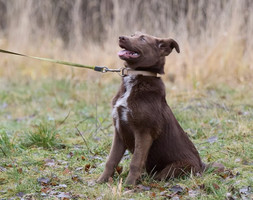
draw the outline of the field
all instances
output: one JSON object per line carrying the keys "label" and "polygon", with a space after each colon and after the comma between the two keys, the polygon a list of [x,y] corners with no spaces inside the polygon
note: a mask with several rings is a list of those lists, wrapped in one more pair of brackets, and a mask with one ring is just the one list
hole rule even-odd
{"label": "field", "polygon": [[103,170],[105,161],[109,151],[113,133],[112,121],[110,115],[110,100],[115,93],[120,82],[120,78],[115,74],[114,80],[109,83],[103,83],[104,74],[95,80],[81,81],[69,78],[57,80],[53,78],[37,81],[27,79],[23,81],[19,81],[8,79],[1,79],[0,107],[1,135],[0,140],[1,148],[0,183],[1,187],[0,194],[1,199],[39,199],[43,198],[50,199],[150,199],[154,198],[159,199],[169,198],[176,199],[215,199],[248,199],[252,198],[253,142],[252,136],[253,124],[253,105],[252,101],[253,95],[251,88],[244,86],[234,88],[224,85],[200,89],[189,92],[175,90],[167,81],[167,100],[180,123],[187,132],[197,147],[204,161],[209,163],[215,161],[223,163],[227,169],[224,173],[216,174],[209,171],[201,177],[190,177],[182,179],[177,179],[164,182],[157,182],[147,175],[143,174],[141,181],[136,187],[130,188],[122,184],[126,177],[131,154],[126,153],[113,179],[108,184],[96,184],[95,180]]}
{"label": "field", "polygon": [[123,183],[128,173],[131,154],[127,152],[116,171],[114,177],[106,184],[96,184],[96,180],[102,172],[113,139],[113,130],[110,102],[119,87],[121,79],[117,74],[102,74],[87,70],[74,68],[10,55],[0,54],[0,199],[132,199],[186,199],[217,200],[253,199],[253,64],[253,42],[252,38],[253,26],[253,2],[249,0],[201,0],[197,1],[177,0],[143,0],[128,1],[120,0],[94,1],[77,0],[73,1],[65,0],[0,0],[0,48],[30,55],[57,59],[89,65],[107,66],[111,68],[120,68],[124,64],[116,55],[120,49],[117,43],[119,35],[127,35],[140,31],[159,37],[170,37],[178,41],[181,51],[178,55],[174,50],[166,60],[164,80],[167,92],[167,101],[179,122],[196,146],[204,163],[219,162],[225,166],[225,172],[215,173],[210,169],[201,176],[192,176],[171,180],[158,182],[144,173],[136,187],[128,187]]}

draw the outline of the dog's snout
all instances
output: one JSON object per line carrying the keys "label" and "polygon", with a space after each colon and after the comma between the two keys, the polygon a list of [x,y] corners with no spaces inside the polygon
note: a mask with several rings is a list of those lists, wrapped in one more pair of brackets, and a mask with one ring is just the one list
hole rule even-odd
{"label": "dog's snout", "polygon": [[121,36],[120,35],[119,40],[122,41],[126,40],[125,36]]}

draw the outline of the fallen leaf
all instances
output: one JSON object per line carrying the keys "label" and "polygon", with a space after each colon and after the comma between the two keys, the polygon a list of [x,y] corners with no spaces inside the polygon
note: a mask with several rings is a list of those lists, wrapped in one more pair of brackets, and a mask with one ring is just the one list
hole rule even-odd
{"label": "fallen leaf", "polygon": [[121,174],[123,170],[123,166],[118,166],[117,165],[116,170],[119,175]]}
{"label": "fallen leaf", "polygon": [[55,162],[55,160],[53,159],[45,159],[44,162],[45,162],[45,166],[47,166],[51,167],[56,165]]}
{"label": "fallen leaf", "polygon": [[78,175],[73,175],[72,178],[73,181],[77,182],[79,179]]}
{"label": "fallen leaf", "polygon": [[167,196],[167,191],[162,191],[161,193],[160,191],[160,196]]}
{"label": "fallen leaf", "polygon": [[45,161],[43,162],[47,163],[51,162],[55,162],[55,160],[54,159],[50,159],[48,158],[43,160]]}
{"label": "fallen leaf", "polygon": [[150,194],[151,198],[155,198],[156,197],[156,193],[155,192],[151,192]]}
{"label": "fallen leaf", "polygon": [[75,169],[75,171],[79,171],[83,170],[83,167],[79,167]]}
{"label": "fallen leaf", "polygon": [[50,188],[46,187],[44,188],[43,189],[42,187],[41,192],[46,194],[47,193],[51,190]]}
{"label": "fallen leaf", "polygon": [[217,136],[213,136],[209,138],[208,137],[207,142],[208,142],[212,144],[213,143],[217,141],[218,139],[218,137]]}
{"label": "fallen leaf", "polygon": [[207,161],[210,162],[212,158],[212,156],[213,155],[209,154],[207,156]]}
{"label": "fallen leaf", "polygon": [[205,190],[206,187],[205,184],[201,184],[200,186],[199,184],[199,188],[203,190]]}
{"label": "fallen leaf", "polygon": [[223,179],[229,178],[233,178],[235,176],[231,170],[227,170],[219,174]]}
{"label": "fallen leaf", "polygon": [[7,179],[3,178],[0,178],[0,185],[2,185],[6,183],[7,183]]}
{"label": "fallen leaf", "polygon": [[122,195],[131,194],[132,194],[136,191],[133,189],[129,189],[125,188],[126,191],[122,193],[124,194]]}
{"label": "fallen leaf", "polygon": [[155,183],[150,183],[149,186],[153,188],[160,188],[161,186],[159,184]]}
{"label": "fallen leaf", "polygon": [[71,195],[69,193],[61,192],[61,193],[57,195],[57,197],[63,200],[66,200],[71,199]]}
{"label": "fallen leaf", "polygon": [[183,188],[181,186],[177,185],[173,186],[169,189],[169,190],[177,194],[178,194],[183,192]]}
{"label": "fallen leaf", "polygon": [[68,153],[67,158],[69,158],[73,157],[74,153],[73,152],[69,152],[69,155]]}
{"label": "fallen leaf", "polygon": [[85,167],[85,171],[88,172],[91,166],[90,164],[86,164]]}
{"label": "fallen leaf", "polygon": [[143,191],[150,191],[152,189],[150,187],[139,184],[138,186],[137,184],[137,188]]}
{"label": "fallen leaf", "polygon": [[215,183],[212,184],[214,188],[215,189],[217,190],[220,189],[219,185]]}
{"label": "fallen leaf", "polygon": [[175,200],[180,200],[180,197],[176,195],[177,196],[174,196],[170,199]]}
{"label": "fallen leaf", "polygon": [[0,166],[0,172],[3,172],[7,170],[6,168]]}
{"label": "fallen leaf", "polygon": [[240,111],[239,110],[237,114],[240,115],[242,115],[246,116],[250,114],[249,112]]}
{"label": "fallen leaf", "polygon": [[213,172],[213,173],[220,174],[218,173],[223,173],[225,170],[225,168],[223,164],[219,163],[215,163],[217,162],[213,163],[212,163],[211,167],[214,169]]}
{"label": "fallen leaf", "polygon": [[55,181],[51,181],[50,185],[53,186],[57,186],[58,184],[59,183]]}
{"label": "fallen leaf", "polygon": [[90,156],[88,157],[92,160],[99,160],[104,161],[104,158],[101,156]]}
{"label": "fallen leaf", "polygon": [[49,185],[50,181],[50,179],[49,178],[41,177],[42,178],[38,178],[37,180],[39,183],[40,184],[44,186],[45,186]]}
{"label": "fallen leaf", "polygon": [[67,161],[61,160],[57,160],[57,163],[60,165],[67,165],[69,163]]}
{"label": "fallen leaf", "polygon": [[161,192],[164,191],[165,191],[165,186],[163,187],[162,188],[159,184],[155,183],[151,183],[148,185],[152,188],[156,188],[160,190]]}
{"label": "fallen leaf", "polygon": [[242,194],[246,194],[246,195],[251,193],[251,189],[252,190],[250,186],[247,186],[242,188],[238,191]]}
{"label": "fallen leaf", "polygon": [[69,174],[71,172],[67,167],[65,170],[64,168],[63,174]]}
{"label": "fallen leaf", "polygon": [[166,184],[165,182],[164,188],[167,188],[172,184],[168,182]]}
{"label": "fallen leaf", "polygon": [[193,197],[191,198],[195,197],[200,194],[200,191],[198,190],[194,190],[190,189],[188,192],[189,197]]}
{"label": "fallen leaf", "polygon": [[4,102],[0,105],[0,109],[4,109],[9,105],[5,102]]}
{"label": "fallen leaf", "polygon": [[18,197],[22,197],[21,198],[26,194],[23,192],[19,192],[15,195]]}
{"label": "fallen leaf", "polygon": [[234,200],[237,199],[233,197],[231,193],[227,193],[226,196],[226,200]]}
{"label": "fallen leaf", "polygon": [[20,175],[23,171],[22,168],[18,168],[17,170]]}
{"label": "fallen leaf", "polygon": [[60,184],[56,187],[59,188],[67,188],[67,185],[65,184]]}
{"label": "fallen leaf", "polygon": [[94,180],[90,180],[92,181],[88,181],[88,186],[91,187],[95,185],[96,185],[96,181]]}
{"label": "fallen leaf", "polygon": [[79,182],[83,183],[83,181],[78,175],[74,175],[70,178],[75,182]]}
{"label": "fallen leaf", "polygon": [[253,163],[253,162],[248,161],[244,160],[243,159],[243,163],[242,161],[243,165],[251,165],[252,167]]}

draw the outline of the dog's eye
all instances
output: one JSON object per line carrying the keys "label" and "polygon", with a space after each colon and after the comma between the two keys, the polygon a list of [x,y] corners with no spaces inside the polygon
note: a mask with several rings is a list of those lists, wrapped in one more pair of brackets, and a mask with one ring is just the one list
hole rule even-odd
{"label": "dog's eye", "polygon": [[142,41],[146,41],[144,36],[140,36],[140,40]]}

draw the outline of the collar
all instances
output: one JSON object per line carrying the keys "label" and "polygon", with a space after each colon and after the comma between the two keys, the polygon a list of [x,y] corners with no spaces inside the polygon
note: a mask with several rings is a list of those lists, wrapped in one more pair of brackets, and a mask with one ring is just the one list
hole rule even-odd
{"label": "collar", "polygon": [[121,72],[121,76],[136,75],[148,76],[161,77],[161,74],[156,73],[147,71],[141,71],[135,70],[128,68],[122,68]]}

